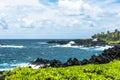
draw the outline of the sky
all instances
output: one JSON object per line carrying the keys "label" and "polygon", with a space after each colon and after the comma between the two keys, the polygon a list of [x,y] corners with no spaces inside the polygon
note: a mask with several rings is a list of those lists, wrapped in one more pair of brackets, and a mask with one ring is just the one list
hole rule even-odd
{"label": "sky", "polygon": [[112,31],[116,30],[114,29],[119,29],[120,31],[120,0],[0,0],[0,39],[73,39],[86,38],[90,38],[93,34],[102,32],[106,32],[107,30]]}

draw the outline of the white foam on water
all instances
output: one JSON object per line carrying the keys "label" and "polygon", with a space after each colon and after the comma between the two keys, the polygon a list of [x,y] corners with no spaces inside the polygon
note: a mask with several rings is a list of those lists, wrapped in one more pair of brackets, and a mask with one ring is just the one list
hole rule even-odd
{"label": "white foam on water", "polygon": [[112,46],[107,45],[105,46],[101,46],[89,47],[82,47],[79,49],[91,50],[104,51],[102,50],[108,49],[114,47]]}
{"label": "white foam on water", "polygon": [[49,44],[46,42],[38,42],[38,44]]}
{"label": "white foam on water", "polygon": [[43,64],[37,65],[29,64],[27,65],[34,69],[36,69],[44,67],[45,65],[48,66],[51,64]]}
{"label": "white foam on water", "polygon": [[50,46],[53,47],[61,47],[72,48],[79,48],[83,46],[71,46],[71,44],[67,44],[65,45],[60,45]]}
{"label": "white foam on water", "polygon": [[30,64],[27,66],[29,66],[34,69],[36,69],[40,68],[40,65],[34,65]]}
{"label": "white foam on water", "polygon": [[5,68],[0,68],[0,71],[5,71],[12,70],[16,67],[29,67],[29,66],[34,69],[43,68],[41,67],[49,66],[51,64],[47,64],[35,65],[27,63],[20,63],[14,64],[2,63],[4,64],[0,64],[0,66],[3,66]]}
{"label": "white foam on water", "polygon": [[96,46],[95,50],[101,50],[102,51],[106,49],[112,48],[114,46],[105,45],[107,46]]}
{"label": "white foam on water", "polygon": [[6,71],[14,69],[14,68],[19,66],[22,67],[27,67],[28,65],[28,63],[20,63],[14,64],[2,63],[4,64],[0,64],[0,66],[1,66],[5,68],[0,68],[0,71]]}
{"label": "white foam on water", "polygon": [[1,48],[24,48],[24,46],[20,45],[0,45]]}
{"label": "white foam on water", "polygon": [[2,63],[4,64],[0,64],[0,66],[8,66],[10,64],[6,63]]}
{"label": "white foam on water", "polygon": [[27,67],[28,65],[28,63],[19,63],[15,64],[11,64],[11,66],[14,66],[19,67],[17,66],[23,67]]}
{"label": "white foam on water", "polygon": [[63,45],[56,45],[51,47],[64,47],[68,48],[66,47],[71,48],[79,48],[83,46],[74,46],[72,45],[76,43],[73,41],[71,41],[67,44]]}
{"label": "white foam on water", "polygon": [[70,44],[65,44],[67,45],[55,45],[50,47],[60,47],[73,48],[77,48],[85,50],[95,50],[102,51],[106,49],[112,48],[114,46],[105,45],[107,46],[100,46],[88,47],[82,46],[84,45],[79,46],[75,46]]}

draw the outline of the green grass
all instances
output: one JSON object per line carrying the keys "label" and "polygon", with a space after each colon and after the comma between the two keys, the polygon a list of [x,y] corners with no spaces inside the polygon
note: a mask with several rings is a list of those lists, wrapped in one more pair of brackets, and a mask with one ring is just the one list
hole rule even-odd
{"label": "green grass", "polygon": [[109,44],[116,44],[120,43],[120,40],[116,41],[105,41]]}
{"label": "green grass", "polygon": [[100,39],[102,40],[109,44],[116,44],[120,43],[120,40],[112,40]]}
{"label": "green grass", "polygon": [[[7,77],[6,78],[6,80],[112,80],[112,79],[116,80],[120,80],[120,61],[116,60],[115,60],[111,62],[106,64],[100,64],[94,65],[96,64],[91,64],[80,66],[74,66],[63,68],[54,68],[48,67],[50,68],[34,69],[25,67],[21,68],[21,67],[16,68],[13,70],[6,72],[5,71],[3,75]],[[8,74],[11,76],[7,76]]]}

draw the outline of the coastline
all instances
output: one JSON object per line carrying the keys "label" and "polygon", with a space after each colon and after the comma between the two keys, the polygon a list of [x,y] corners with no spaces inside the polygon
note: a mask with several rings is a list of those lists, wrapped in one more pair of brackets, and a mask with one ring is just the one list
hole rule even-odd
{"label": "coastline", "polygon": [[[60,62],[62,61],[57,60],[53,59],[55,60],[50,60],[39,58],[38,58],[34,61],[30,62],[28,66],[26,67],[34,69],[45,68],[49,67],[58,68],[63,68],[71,66],[78,66],[90,64],[105,64],[110,62],[116,59],[119,60],[120,58],[120,49],[119,51],[120,47],[120,44],[116,44],[118,45],[114,45],[114,47],[108,49],[103,51],[102,54],[98,55],[99,56],[93,55],[89,60],[85,59],[81,61],[77,60],[79,59],[74,58],[70,58],[64,63]],[[73,43],[75,42],[70,42],[70,41],[67,43],[65,44],[69,44],[73,46],[75,45]],[[0,79],[1,80],[5,80],[5,76],[1,76]],[[0,74],[4,74],[2,73],[6,72],[8,71],[0,71]],[[89,47],[94,45],[88,45],[90,46],[86,46]],[[96,46],[95,44],[94,46]],[[8,73],[7,75],[9,75]]]}
{"label": "coastline", "polygon": [[[55,60],[49,60],[41,58],[36,59],[35,61],[30,62],[29,61],[27,65],[22,65],[21,67],[27,66],[30,67],[34,68],[45,67],[50,67],[48,66],[55,67],[66,67],[64,66],[68,67],[66,66],[78,65],[82,65],[86,64],[90,63],[88,64],[93,63],[91,64],[100,63],[98,64],[105,63],[111,61],[111,60],[108,59],[108,61],[106,59],[103,63],[102,59],[103,57],[103,59],[107,57],[108,56],[103,56],[103,52],[102,55],[96,55],[90,56],[92,57],[88,60],[89,59],[85,59],[81,61],[80,62],[77,58],[71,57],[73,58],[68,58],[66,62],[63,63],[59,60],[53,59]],[[70,46],[72,47],[81,45],[85,46],[86,47],[92,47],[101,46],[105,46],[103,47],[107,46],[107,49],[112,48],[112,46],[118,46],[116,45],[109,45],[103,41],[102,41],[98,39],[99,40],[91,39],[76,39],[78,40],[74,39],[76,40],[64,40],[60,41],[62,40],[56,41],[50,41],[46,42],[46,44],[58,44],[62,46],[67,46],[65,47]],[[96,58],[97,58],[101,60],[100,62],[96,62],[95,59]],[[87,44],[85,45],[82,44]],[[43,43],[45,44],[45,42]]]}
{"label": "coastline", "polygon": [[117,45],[112,48],[107,49],[102,52],[103,53],[97,56],[95,55],[91,56],[91,58],[89,60],[85,59],[81,61],[77,60],[79,59],[74,58],[70,58],[64,63],[61,62],[61,61],[54,59],[55,60],[50,60],[39,58],[38,58],[34,61],[30,62],[30,64],[38,66],[41,68],[50,67],[65,67],[77,65],[81,65],[92,64],[102,64],[109,63],[109,62],[114,60],[117,59],[119,60],[120,58],[120,49],[119,51],[120,47],[120,44]]}

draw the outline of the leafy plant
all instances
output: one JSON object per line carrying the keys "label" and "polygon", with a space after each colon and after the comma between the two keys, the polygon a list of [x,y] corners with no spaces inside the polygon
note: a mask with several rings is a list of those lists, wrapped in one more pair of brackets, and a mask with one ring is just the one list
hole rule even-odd
{"label": "leafy plant", "polygon": [[119,64],[120,66],[120,62],[119,60],[115,60],[111,62],[106,64],[91,64],[79,66],[73,66],[62,68],[51,68],[53,67],[44,68],[34,69],[26,67],[20,67],[16,68],[13,70],[5,72],[0,76],[4,76],[3,75],[5,76],[5,80],[120,80],[120,68]]}

